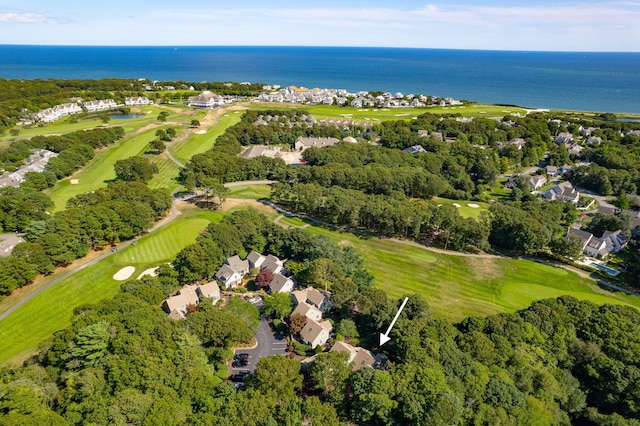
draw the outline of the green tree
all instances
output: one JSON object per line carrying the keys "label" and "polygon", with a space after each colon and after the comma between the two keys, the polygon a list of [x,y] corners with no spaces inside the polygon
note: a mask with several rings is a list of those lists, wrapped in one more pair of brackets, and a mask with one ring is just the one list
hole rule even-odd
{"label": "green tree", "polygon": [[159,170],[156,164],[149,161],[149,159],[142,157],[134,157],[127,159],[119,160],[114,164],[114,168],[117,178],[126,182],[135,181],[146,182],[152,179],[153,175],[159,171]]}
{"label": "green tree", "polygon": [[252,380],[252,386],[257,390],[262,393],[273,397],[280,401],[287,401],[295,399],[297,393],[302,387],[303,377],[300,371],[300,364],[298,361],[278,355],[261,358],[258,362]]}
{"label": "green tree", "polygon": [[331,400],[334,405],[342,402],[347,384],[347,380],[351,372],[351,366],[348,362],[349,355],[345,352],[335,351],[333,352],[319,353],[310,368],[310,377],[314,387],[322,392],[325,398]]}
{"label": "green tree", "polygon": [[196,119],[192,119],[190,123],[190,126],[193,127],[199,127],[200,125],[200,121]]}
{"label": "green tree", "polygon": [[561,237],[553,239],[550,244],[550,248],[552,252],[556,255],[567,258],[576,259],[581,255],[582,251],[583,244],[581,239],[577,235],[571,234],[565,237]]}
{"label": "green tree", "polygon": [[165,149],[165,143],[160,139],[156,139],[152,141],[151,141],[149,145],[151,150],[158,154],[162,153]]}
{"label": "green tree", "polygon": [[330,289],[333,283],[344,279],[344,273],[342,269],[338,264],[331,260],[326,258],[319,258],[312,262],[309,268],[309,280],[311,284],[326,291]]}
{"label": "green tree", "polygon": [[80,361],[79,367],[85,365],[89,367],[98,366],[107,353],[107,349],[110,337],[110,324],[106,321],[100,321],[80,329],[77,333],[75,341],[75,345],[71,353],[75,360]]}
{"label": "green tree", "polygon": [[168,118],[169,114],[169,113],[165,111],[162,111],[158,114],[157,119],[158,121],[162,123],[166,122]]}
{"label": "green tree", "polygon": [[292,312],[292,301],[290,296],[286,293],[278,292],[270,296],[266,296],[264,299],[264,303],[263,310],[266,315],[273,315],[278,319],[282,320]]}

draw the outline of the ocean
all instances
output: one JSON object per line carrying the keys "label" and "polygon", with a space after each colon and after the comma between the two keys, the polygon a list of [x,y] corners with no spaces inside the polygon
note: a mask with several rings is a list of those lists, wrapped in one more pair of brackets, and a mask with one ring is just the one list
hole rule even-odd
{"label": "ocean", "polygon": [[217,81],[245,81],[273,84],[328,88],[342,88],[353,92],[375,90],[429,95],[487,103],[511,104],[535,108],[622,113],[640,113],[640,53],[540,52],[389,48],[297,47],[101,47],[0,45],[0,78],[17,79],[49,79],[147,78],[152,80]]}

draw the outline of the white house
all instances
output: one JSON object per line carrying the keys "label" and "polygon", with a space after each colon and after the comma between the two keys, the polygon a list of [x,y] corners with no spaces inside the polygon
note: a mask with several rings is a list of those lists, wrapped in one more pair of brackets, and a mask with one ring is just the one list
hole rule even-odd
{"label": "white house", "polygon": [[125,98],[125,106],[146,106],[151,104],[152,102],[149,98],[141,96],[136,96],[138,97],[129,97]]}
{"label": "white house", "polygon": [[217,279],[224,285],[226,289],[233,288],[241,284],[243,275],[237,272],[232,269],[226,264],[225,264],[216,272],[215,277]]}
{"label": "white house", "polygon": [[537,175],[530,178],[528,183],[532,191],[534,191],[542,187],[547,181],[546,177],[542,175]]}
{"label": "white house", "polygon": [[107,99],[103,100],[88,101],[83,103],[84,109],[88,112],[92,112],[107,111],[113,109],[117,109],[117,105],[113,99]]}
{"label": "white house", "polygon": [[312,305],[305,303],[299,303],[291,314],[292,316],[297,314],[302,315],[309,319],[316,321],[320,321],[322,318],[322,312]]}
{"label": "white house", "polygon": [[251,269],[256,268],[260,268],[264,262],[266,258],[266,257],[261,254],[256,252],[257,251],[252,250],[247,257],[247,261],[249,262],[249,268]]}
{"label": "white house", "polygon": [[226,264],[234,271],[243,276],[249,273],[249,262],[246,260],[242,260],[238,255],[234,255],[226,260]]}
{"label": "white house", "polygon": [[319,345],[324,345],[329,339],[332,328],[331,322],[327,321],[319,322],[309,319],[300,333],[300,336],[303,343],[310,345],[314,348]]}
{"label": "white house", "polygon": [[220,298],[220,290],[218,286],[215,282],[211,282],[204,285],[184,285],[175,295],[168,298],[163,302],[162,307],[169,315],[170,318],[176,320],[184,318],[187,313],[188,306],[194,306],[198,305],[200,301],[200,297],[211,299],[214,305]]}
{"label": "white house", "polygon": [[567,181],[553,187],[544,192],[543,196],[549,200],[553,200],[558,199],[566,202],[570,202],[574,204],[577,204],[579,200],[580,194],[571,184],[571,183]]}
{"label": "white house", "polygon": [[328,295],[312,287],[308,287],[301,290],[296,290],[291,293],[295,304],[309,304],[314,306],[322,312],[326,311],[329,307],[330,303]]}
{"label": "white house", "polygon": [[612,253],[618,252],[625,248],[628,243],[627,239],[620,230],[614,232],[606,231],[601,238],[596,237],[591,233],[575,228],[570,228],[567,233],[567,236],[574,235],[580,238],[582,242],[582,252],[588,256],[603,258]]}
{"label": "white house", "polygon": [[188,97],[188,106],[198,109],[209,109],[214,107],[223,105],[224,101],[222,97],[209,91],[203,91],[200,95]]}
{"label": "white house", "polygon": [[292,292],[294,287],[294,283],[292,279],[278,273],[275,273],[273,278],[269,285],[272,294],[277,292],[288,293]]}
{"label": "white house", "polygon": [[201,297],[212,299],[212,303],[215,304],[220,298],[220,289],[218,285],[215,281],[202,285],[198,286],[196,289],[196,293]]}

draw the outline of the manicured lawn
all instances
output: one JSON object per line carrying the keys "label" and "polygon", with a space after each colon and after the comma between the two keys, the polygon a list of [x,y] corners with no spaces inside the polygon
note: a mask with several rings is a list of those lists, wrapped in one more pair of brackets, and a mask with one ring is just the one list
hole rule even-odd
{"label": "manicured lawn", "polygon": [[303,219],[295,217],[288,217],[284,216],[279,220],[279,224],[283,226],[300,227],[308,223],[310,222],[308,222]]}
{"label": "manicured lawn", "polygon": [[[471,217],[478,220],[482,211],[487,211],[489,207],[489,203],[475,201],[465,200],[455,200],[438,197],[434,197],[433,199],[436,203],[444,205],[445,204],[458,204],[459,207],[456,206],[458,211],[461,216],[466,218]],[[470,205],[475,206],[471,207]]]}
{"label": "manicured lawn", "polygon": [[436,316],[456,321],[471,315],[488,315],[504,312],[512,312],[527,307],[532,301],[544,298],[556,297],[567,294],[597,303],[611,303],[628,304],[640,308],[640,298],[621,294],[604,292],[600,289],[594,290],[590,281],[581,278],[575,273],[530,261],[498,258],[494,259],[475,258],[441,254],[392,241],[373,238],[363,239],[348,233],[340,233],[316,227],[308,227],[313,232],[329,235],[335,242],[350,242],[363,257],[365,266],[375,278],[376,286],[383,289],[392,297],[400,297],[405,294],[418,293],[427,301]]}
{"label": "manicured lawn", "polygon": [[261,199],[270,198],[271,192],[271,185],[243,185],[229,188],[230,191],[227,198],[237,198],[252,199],[256,200]]}
{"label": "manicured lawn", "polygon": [[409,120],[420,115],[425,113],[442,114],[460,114],[466,117],[476,116],[479,117],[503,117],[511,113],[518,113],[525,114],[525,110],[521,108],[478,104],[444,107],[414,108],[361,108],[345,107],[330,105],[308,105],[284,106],[274,103],[273,106],[264,103],[259,105],[253,104],[246,105],[251,109],[266,110],[270,109],[279,110],[288,110],[294,108],[298,108],[303,109],[311,113],[316,119],[331,118],[345,118],[364,121]]}
{"label": "manicured lawn", "polygon": [[146,269],[171,261],[183,247],[194,242],[198,234],[212,221],[219,221],[223,214],[206,210],[190,209],[185,211],[175,220],[168,225],[139,239],[137,245],[128,247],[101,261],[80,271],[36,296],[0,323],[0,363],[33,351],[39,343],[48,338],[56,331],[69,325],[73,311],[79,305],[96,302],[113,296],[119,289],[121,282],[113,280],[113,275],[125,266],[135,266],[136,270],[131,278],[135,278]]}
{"label": "manicured lawn", "polygon": [[149,159],[158,166],[159,171],[152,180],[148,182],[148,186],[153,189],[162,188],[167,188],[170,192],[180,185],[177,180],[180,171],[180,167],[174,163],[170,158],[164,153],[158,155],[150,156]]}
{"label": "manicured lawn", "polygon": [[[80,171],[69,177],[59,182],[50,191],[50,195],[55,204],[55,211],[64,209],[67,201],[71,198],[76,195],[94,190],[106,186],[108,181],[115,178],[114,164],[119,160],[143,154],[149,142],[155,139],[155,128],[131,137],[125,138],[114,145],[107,148],[97,153],[93,159]],[[78,179],[78,184],[71,184],[71,179]]]}
{"label": "manicured lawn", "polygon": [[227,128],[239,122],[241,118],[241,114],[231,114],[220,114],[218,123],[208,129],[206,133],[199,135],[193,134],[183,142],[177,143],[170,148],[172,154],[181,161],[186,162],[193,156],[197,154],[203,153],[209,150],[213,147],[218,136],[222,135]]}

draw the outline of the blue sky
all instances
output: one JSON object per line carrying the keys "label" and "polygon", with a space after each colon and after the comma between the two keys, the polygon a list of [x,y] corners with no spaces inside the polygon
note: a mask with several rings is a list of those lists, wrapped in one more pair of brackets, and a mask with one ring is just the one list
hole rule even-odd
{"label": "blue sky", "polygon": [[123,45],[288,45],[311,46],[374,46],[514,50],[587,51],[615,51],[640,52],[640,1],[587,1],[583,0],[554,2],[545,0],[519,1],[504,0],[490,1],[481,0],[423,1],[398,0],[391,2],[371,0],[307,2],[303,1],[250,1],[228,2],[179,0],[167,1],[113,0],[106,2],[55,0],[0,0],[0,44]]}

